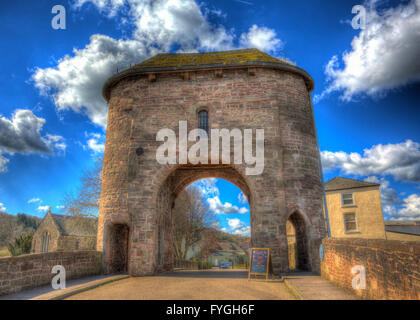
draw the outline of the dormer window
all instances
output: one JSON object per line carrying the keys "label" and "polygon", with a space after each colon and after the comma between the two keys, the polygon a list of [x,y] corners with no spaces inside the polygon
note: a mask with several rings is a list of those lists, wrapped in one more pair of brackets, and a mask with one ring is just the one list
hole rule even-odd
{"label": "dormer window", "polygon": [[201,129],[205,130],[208,135],[209,133],[209,124],[208,113],[206,110],[202,110],[198,112],[198,128]]}

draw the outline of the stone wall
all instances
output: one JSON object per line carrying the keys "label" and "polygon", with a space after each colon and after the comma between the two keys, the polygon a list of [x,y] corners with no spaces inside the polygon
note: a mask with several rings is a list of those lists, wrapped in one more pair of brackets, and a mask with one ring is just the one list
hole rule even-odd
{"label": "stone wall", "polygon": [[[324,258],[321,265],[322,276],[338,285],[354,292],[359,296],[365,299],[420,299],[420,242],[406,242],[393,240],[371,239],[323,239],[324,254]],[[366,273],[366,285],[365,289],[353,289],[352,284],[352,280],[356,275],[351,272],[352,268],[357,265],[364,266]]]}
{"label": "stone wall", "polygon": [[0,295],[10,294],[44,285],[49,285],[55,274],[50,273],[54,265],[60,265],[64,266],[67,280],[79,278],[87,276],[96,275],[101,273],[101,252],[93,251],[79,251],[75,252],[53,252],[37,254],[31,254],[14,257],[0,258]]}
{"label": "stone wall", "polygon": [[61,236],[58,240],[58,246],[57,251],[71,251],[80,250],[78,251],[95,250],[96,248],[96,236]]}

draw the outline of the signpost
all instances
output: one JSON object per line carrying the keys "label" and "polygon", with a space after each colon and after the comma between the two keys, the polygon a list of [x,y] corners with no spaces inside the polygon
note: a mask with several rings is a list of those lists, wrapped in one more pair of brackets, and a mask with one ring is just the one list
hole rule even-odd
{"label": "signpost", "polygon": [[256,276],[255,277],[263,275],[268,280],[269,274],[273,274],[272,268],[272,264],[270,258],[270,248],[250,248],[250,256],[249,271],[248,280],[252,280],[252,275]]}

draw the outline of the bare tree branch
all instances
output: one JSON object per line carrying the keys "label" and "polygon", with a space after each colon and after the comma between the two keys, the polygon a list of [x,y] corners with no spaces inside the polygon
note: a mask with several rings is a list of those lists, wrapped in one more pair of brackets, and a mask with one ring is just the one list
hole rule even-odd
{"label": "bare tree branch", "polygon": [[97,217],[99,206],[99,201],[101,189],[102,177],[102,164],[103,160],[102,158],[98,158],[93,169],[84,172],[81,181],[81,188],[76,192],[70,192],[66,193],[62,201],[63,209],[61,210],[68,214],[76,216],[80,216]]}
{"label": "bare tree branch", "polygon": [[212,227],[217,220],[215,214],[214,216],[198,187],[191,186],[181,192],[176,201],[173,213],[174,233],[174,240],[173,242],[175,255],[178,260],[185,260],[188,251],[193,245],[202,240],[205,233],[207,231]]}

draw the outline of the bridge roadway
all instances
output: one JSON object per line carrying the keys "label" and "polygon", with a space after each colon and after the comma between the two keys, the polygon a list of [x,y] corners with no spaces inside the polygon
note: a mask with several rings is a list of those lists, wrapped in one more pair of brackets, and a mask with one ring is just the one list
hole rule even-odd
{"label": "bridge roadway", "polygon": [[145,277],[134,277],[121,280],[68,297],[67,299],[74,299],[87,300],[94,299],[151,300],[233,300],[283,300],[306,299],[356,299],[353,295],[316,275],[305,273],[290,274],[286,282],[278,280],[271,281],[247,280],[248,273],[244,270],[209,270],[207,271],[180,271],[157,276]]}

